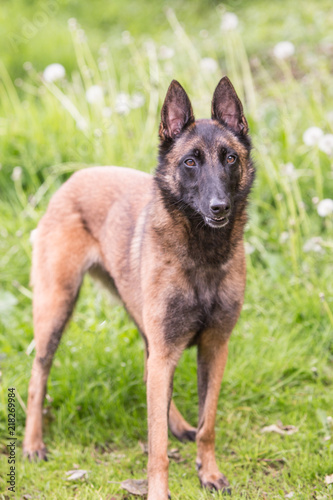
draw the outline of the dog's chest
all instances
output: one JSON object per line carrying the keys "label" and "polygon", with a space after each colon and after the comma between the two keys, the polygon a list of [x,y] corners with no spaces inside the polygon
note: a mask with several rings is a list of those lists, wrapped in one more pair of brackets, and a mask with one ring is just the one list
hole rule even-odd
{"label": "dog's chest", "polygon": [[201,332],[207,329],[215,329],[222,334],[230,329],[229,323],[233,323],[237,320],[239,307],[239,300],[229,296],[228,291],[223,289],[224,273],[220,272],[197,275],[188,280],[186,289],[175,286],[169,291],[166,303],[165,316],[163,321],[164,329],[164,335],[167,342],[176,343],[178,339],[182,341],[187,338],[190,344]]}

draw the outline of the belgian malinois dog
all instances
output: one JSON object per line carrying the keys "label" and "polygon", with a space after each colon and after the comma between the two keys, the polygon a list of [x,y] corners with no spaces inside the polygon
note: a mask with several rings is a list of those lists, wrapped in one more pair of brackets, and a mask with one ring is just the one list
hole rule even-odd
{"label": "belgian malinois dog", "polygon": [[[148,421],[148,500],[164,500],[168,499],[168,423],[172,433],[181,440],[197,440],[197,468],[201,486],[229,492],[229,482],[219,470],[215,458],[215,420],[220,386],[227,358],[229,338],[242,308],[246,272],[243,239],[247,200],[254,176],[254,167],[250,158],[251,144],[241,102],[228,78],[223,77],[213,94],[211,118],[195,121],[190,101],[182,86],[175,80],[170,85],[161,112],[159,162],[154,176],[130,169],[115,167],[92,167],[75,173],[54,196],[38,227],[33,252],[32,283],[34,289],[33,310],[36,350],[29,390],[24,452],[29,457],[47,458],[42,436],[42,410],[47,381],[53,358],[66,324],[72,312],[85,272],[89,271],[119,296],[141,332],[146,346],[146,370]],[[199,416],[197,429],[187,423],[172,401],[173,374],[183,349],[196,344],[198,352],[198,374]]]}

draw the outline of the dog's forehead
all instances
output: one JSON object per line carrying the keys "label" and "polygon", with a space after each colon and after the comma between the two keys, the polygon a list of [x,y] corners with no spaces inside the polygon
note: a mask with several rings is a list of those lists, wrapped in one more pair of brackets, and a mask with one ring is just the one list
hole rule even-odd
{"label": "dog's forehead", "polygon": [[219,150],[223,147],[234,150],[236,152],[242,157],[246,156],[248,152],[247,148],[242,143],[231,131],[216,120],[202,119],[191,124],[182,136],[177,141],[175,147],[178,150],[183,152],[192,149],[203,149],[208,148],[212,151]]}

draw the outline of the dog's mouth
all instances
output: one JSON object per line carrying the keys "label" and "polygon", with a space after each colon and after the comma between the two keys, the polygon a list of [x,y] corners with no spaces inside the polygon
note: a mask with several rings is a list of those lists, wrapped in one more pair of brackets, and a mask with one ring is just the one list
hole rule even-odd
{"label": "dog's mouth", "polygon": [[208,225],[213,228],[221,228],[227,225],[229,221],[228,217],[218,217],[214,218],[206,216],[204,218],[207,225]]}

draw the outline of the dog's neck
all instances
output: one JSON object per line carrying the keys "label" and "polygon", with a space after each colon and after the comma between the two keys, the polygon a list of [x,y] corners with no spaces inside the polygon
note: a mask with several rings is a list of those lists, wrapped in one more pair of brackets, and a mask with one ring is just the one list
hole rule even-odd
{"label": "dog's neck", "polygon": [[150,215],[152,219],[152,227],[158,243],[165,251],[172,252],[184,263],[192,261],[197,265],[210,266],[219,266],[226,263],[233,255],[238,243],[243,238],[244,227],[247,220],[246,207],[246,200],[241,200],[235,205],[233,214],[225,227],[216,229],[207,225],[199,214],[194,214],[191,208],[182,205],[163,193],[155,177],[153,189],[153,200],[150,209]]}

